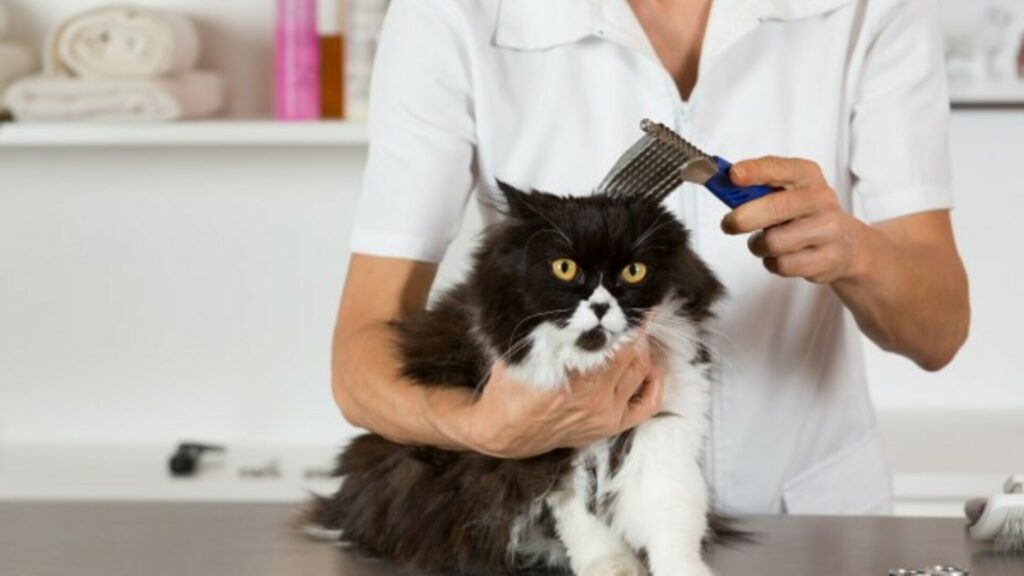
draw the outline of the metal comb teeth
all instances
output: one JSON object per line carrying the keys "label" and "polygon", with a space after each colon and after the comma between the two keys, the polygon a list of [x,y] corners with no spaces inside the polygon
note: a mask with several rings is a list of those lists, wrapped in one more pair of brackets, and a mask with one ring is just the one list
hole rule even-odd
{"label": "metal comb teeth", "polygon": [[676,148],[684,155],[688,158],[700,158],[711,159],[712,157],[683,138],[678,134],[663,124],[657,123],[648,119],[641,120],[641,129],[646,133],[654,137],[663,142]]}
{"label": "metal comb teeth", "polygon": [[[665,125],[644,118],[640,126],[645,134],[620,158],[598,188],[598,193],[614,197],[642,197],[658,202],[662,201],[685,181],[705,181],[716,172],[713,158],[688,142]],[[687,177],[688,166],[693,166],[694,177]]]}

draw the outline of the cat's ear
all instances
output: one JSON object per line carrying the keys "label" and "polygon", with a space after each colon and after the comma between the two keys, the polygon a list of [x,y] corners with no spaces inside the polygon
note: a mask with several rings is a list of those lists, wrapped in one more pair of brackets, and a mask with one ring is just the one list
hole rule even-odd
{"label": "cat's ear", "polygon": [[509,184],[499,179],[496,179],[497,186],[502,193],[505,199],[505,211],[508,216],[520,218],[527,218],[535,211],[530,206],[528,198],[529,194],[520,190]]}

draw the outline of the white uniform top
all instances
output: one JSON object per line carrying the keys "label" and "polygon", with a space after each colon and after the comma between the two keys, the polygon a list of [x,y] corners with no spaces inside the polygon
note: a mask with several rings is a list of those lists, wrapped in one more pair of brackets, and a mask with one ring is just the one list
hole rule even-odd
{"label": "white uniform top", "polygon": [[[574,195],[591,193],[621,153],[640,136],[639,121],[646,117],[667,124],[705,150],[733,161],[764,155],[802,157],[817,161],[844,205],[873,222],[951,206],[947,127],[948,105],[941,36],[933,0],[714,0],[701,59],[699,81],[689,101],[683,101],[625,0],[394,0],[384,27],[371,95],[369,163],[352,243],[353,252],[438,262],[458,230],[471,193],[479,200],[496,195],[496,177],[517,186]],[[725,357],[715,391],[706,472],[719,508],[730,513],[873,513],[890,509],[891,481],[877,436],[856,326],[830,288],[771,276],[748,251],[745,238],[725,236],[718,225],[728,210],[706,190],[687,185],[668,199],[669,205],[693,231],[694,246],[725,283],[730,295],[719,311],[717,348]],[[485,219],[494,218],[482,201]]]}

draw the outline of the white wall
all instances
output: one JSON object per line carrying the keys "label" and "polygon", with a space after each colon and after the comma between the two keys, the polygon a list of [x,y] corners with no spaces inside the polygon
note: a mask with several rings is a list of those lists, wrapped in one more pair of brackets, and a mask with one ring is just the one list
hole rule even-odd
{"label": "white wall", "polygon": [[2,151],[0,155],[0,360],[0,439],[7,442],[164,443],[181,436],[268,441],[329,441],[343,432],[328,392],[327,366],[330,331],[343,271],[350,204],[356,192],[364,154],[321,149],[195,150]]}
{"label": "white wall", "polygon": [[[285,148],[281,149],[125,149],[37,151],[4,149],[0,154],[0,360],[0,443],[167,443],[184,436],[261,443],[333,443],[347,433],[329,395],[329,340],[345,266],[350,216],[360,182],[364,149]],[[461,263],[457,257],[445,266],[442,278],[456,277]],[[460,252],[477,221],[472,210],[466,233],[454,251]]]}
{"label": "white wall", "polygon": [[955,187],[957,199],[954,221],[958,242],[971,279],[972,326],[969,341],[953,364],[939,374],[924,374],[905,359],[880,352],[873,346],[868,346],[871,381],[875,401],[881,409],[1024,409],[1024,382],[1018,365],[1021,330],[1024,323],[1024,259],[1017,244],[1016,233],[1020,228],[1019,215],[1024,213],[1024,185],[1017,174],[1024,155],[1024,110],[1009,112],[955,112],[952,125]]}

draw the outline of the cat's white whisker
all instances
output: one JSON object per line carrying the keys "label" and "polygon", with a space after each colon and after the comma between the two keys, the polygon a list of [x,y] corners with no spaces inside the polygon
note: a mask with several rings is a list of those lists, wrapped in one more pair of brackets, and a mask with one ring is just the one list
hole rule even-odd
{"label": "cat's white whisker", "polygon": [[550,225],[556,231],[557,231],[569,246],[573,245],[567,234],[550,219],[550,218],[539,211],[532,205],[528,201],[524,201],[524,205],[532,212]]}
{"label": "cat's white whisker", "polygon": [[[704,333],[710,334],[719,338],[729,345],[732,348],[738,351],[742,351],[742,347],[724,332],[716,329],[706,324],[701,326],[701,332]],[[650,317],[675,318],[672,314],[662,311],[657,310],[653,308],[640,311]]]}
{"label": "cat's white whisker", "polygon": [[544,229],[536,231],[532,234],[524,244],[522,252],[522,260],[526,260],[529,247],[533,240],[538,236],[542,234],[549,233],[562,234],[558,230],[552,229]]}
{"label": "cat's white whisker", "polygon": [[573,308],[562,308],[554,310],[537,313],[526,317],[516,324],[516,325],[510,333],[510,342],[514,339],[515,335],[522,324],[532,319],[570,311]]}
{"label": "cat's white whisker", "polygon": [[631,249],[635,250],[639,247],[659,229],[664,226],[674,224],[671,218],[666,219],[664,216],[660,216],[644,233],[639,236],[637,240],[633,244]]}
{"label": "cat's white whisker", "polygon": [[707,343],[688,333],[667,327],[660,328],[660,330],[668,332],[670,336],[686,340],[696,344],[702,344],[710,355],[728,369],[739,381],[744,381],[742,373],[730,362],[726,356],[712,346],[708,346]]}
{"label": "cat's white whisker", "polygon": [[474,398],[478,399],[485,385],[493,373],[494,365],[498,362],[504,362],[521,350],[529,343],[529,336],[525,336],[516,342],[503,354],[495,359],[477,384],[474,388]]}

